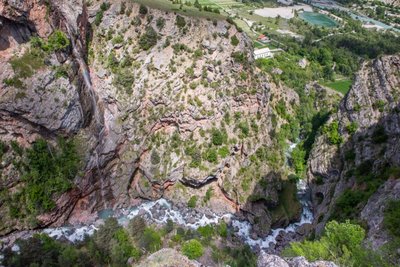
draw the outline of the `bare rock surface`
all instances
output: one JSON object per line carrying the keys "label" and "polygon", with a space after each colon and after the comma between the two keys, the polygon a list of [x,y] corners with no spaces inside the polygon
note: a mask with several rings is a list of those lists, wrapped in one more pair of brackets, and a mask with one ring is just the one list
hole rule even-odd
{"label": "bare rock surface", "polygon": [[258,259],[257,264],[258,267],[337,267],[337,265],[332,262],[325,261],[321,261],[309,262],[303,257],[285,258],[275,255],[265,253],[261,253]]}
{"label": "bare rock surface", "polygon": [[373,249],[377,249],[386,243],[391,239],[389,234],[385,230],[383,225],[384,215],[384,211],[387,206],[387,203],[392,200],[400,200],[400,180],[389,180],[373,195],[372,195],[363,209],[361,213],[361,219],[367,222],[368,228],[369,229],[368,233],[367,244],[371,246]]}
{"label": "bare rock surface", "polygon": [[[113,1],[98,25],[92,24],[100,7],[100,2],[87,7],[81,0],[65,1],[31,1],[1,0],[0,5],[0,17],[2,21],[0,45],[0,140],[7,142],[15,141],[27,149],[38,137],[54,143],[60,135],[78,140],[84,168],[75,179],[73,188],[55,199],[57,206],[53,211],[36,217],[38,227],[62,225],[67,221],[75,223],[85,222],[100,210],[108,208],[126,208],[139,203],[141,199],[154,200],[163,197],[185,205],[192,196],[198,197],[198,209],[211,210],[219,214],[230,212],[251,220],[263,223],[254,228],[254,236],[266,236],[272,227],[282,227],[300,217],[300,207],[293,193],[293,212],[287,213],[277,197],[285,187],[281,182],[281,173],[285,173],[285,157],[272,136],[287,120],[276,115],[277,104],[284,105],[289,115],[293,112],[292,105],[298,103],[298,95],[292,90],[275,84],[253,64],[251,41],[247,36],[225,21],[208,21],[150,9],[146,15],[139,14],[139,5],[130,3],[121,12],[121,1]],[[67,49],[48,55],[44,63],[33,65],[34,61],[29,59],[33,73],[21,75],[18,65],[23,65],[32,48],[29,39],[33,36],[47,39],[55,29],[63,30],[71,44]],[[10,159],[16,155],[9,149],[5,156],[3,184],[12,192],[23,184]],[[0,230],[2,234],[33,227],[28,222],[9,220]],[[148,48],[142,44],[150,40],[152,35],[157,35]],[[2,206],[0,213],[7,219],[7,208]],[[230,41],[234,35],[240,42],[234,46]],[[183,27],[176,22],[181,18],[184,22]],[[274,186],[264,187],[270,181]]]}
{"label": "bare rock surface", "polygon": [[149,256],[143,261],[137,265],[133,265],[131,266],[144,267],[168,267],[172,266],[189,267],[198,267],[203,266],[195,260],[190,260],[185,256],[173,249],[165,248],[154,253]]}
{"label": "bare rock surface", "polygon": [[[346,190],[357,191],[366,191],[360,178],[373,175],[377,179],[400,179],[396,173],[390,174],[390,169],[394,170],[400,166],[400,151],[399,147],[400,135],[399,97],[400,91],[400,58],[397,54],[393,56],[384,56],[370,62],[365,62],[359,72],[351,89],[340,104],[338,112],[330,117],[328,124],[337,122],[339,127],[338,131],[343,140],[340,146],[330,144],[326,134],[321,134],[316,140],[308,162],[308,177],[313,193],[313,198],[315,218],[314,224],[318,234],[322,231],[325,224],[331,215],[335,213],[335,204]],[[397,196],[396,181],[381,182],[380,189],[376,188],[376,193],[368,200],[360,203],[354,209],[369,225],[368,238],[375,248],[385,242],[376,234],[379,230],[384,237],[381,221],[383,217],[382,209],[388,198]],[[375,215],[372,209],[373,203],[381,203],[380,209],[376,206]],[[354,126],[353,133],[350,126]]]}

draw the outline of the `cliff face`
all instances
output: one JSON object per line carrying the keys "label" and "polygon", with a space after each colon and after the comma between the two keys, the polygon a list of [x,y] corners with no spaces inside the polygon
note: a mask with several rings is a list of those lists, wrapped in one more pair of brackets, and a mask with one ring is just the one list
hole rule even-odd
{"label": "cliff face", "polygon": [[335,263],[327,261],[322,261],[308,262],[304,257],[284,258],[278,256],[265,253],[261,253],[259,257],[258,256],[257,266],[260,267],[296,267],[300,266],[305,267],[338,267]]}
{"label": "cliff face", "polygon": [[[200,263],[194,260],[190,260],[177,251],[170,249],[163,249],[159,251],[150,255],[137,266],[141,267],[145,267],[150,266],[155,267],[176,266],[189,267],[193,267],[202,266]],[[257,264],[258,267],[299,267],[297,266],[306,267],[337,267],[337,265],[332,262],[323,261],[309,262],[303,257],[287,258],[282,258],[278,256],[264,253],[261,253],[258,259]]]}
{"label": "cliff face", "polygon": [[[57,198],[55,209],[36,218],[38,226],[85,221],[99,209],[125,207],[135,204],[142,199],[155,199],[163,197],[186,203],[195,194],[199,200],[197,205],[219,213],[240,211],[255,223],[258,235],[266,235],[272,226],[285,225],[299,216],[300,208],[292,193],[286,203],[290,203],[292,212],[288,213],[278,198],[281,191],[293,189],[293,185],[280,179],[285,178],[283,152],[276,149],[278,143],[271,137],[285,121],[275,114],[278,104],[290,114],[292,105],[298,102],[298,97],[292,90],[279,87],[272,83],[253,66],[249,39],[226,22],[195,19],[155,10],[139,13],[139,5],[124,5],[117,1],[100,12],[100,3],[87,9],[81,1],[12,1],[2,0],[0,4],[1,32],[0,66],[3,71],[0,75],[0,139],[5,142],[17,141],[22,147],[29,147],[39,136],[54,144],[59,135],[76,139],[83,159],[83,169],[75,179],[73,188]],[[39,60],[28,40],[34,35],[48,40],[56,29],[63,31],[71,43],[68,48],[46,54],[45,60]],[[2,185],[10,192],[17,190],[24,184],[13,161],[17,154],[10,148],[2,158]],[[2,202],[3,234],[15,230],[32,227],[28,221],[9,219],[7,207]],[[93,30],[89,23],[94,21]]]}
{"label": "cliff face", "polygon": [[400,92],[400,56],[385,56],[370,62],[364,63],[356,78],[352,88],[341,103],[338,112],[331,117],[327,124],[338,123],[338,133],[342,140],[341,145],[333,145],[328,136],[332,129],[328,130],[317,139],[309,159],[308,178],[312,187],[316,229],[319,233],[329,218],[341,219],[346,218],[362,219],[368,227],[368,237],[375,249],[389,240],[382,226],[384,209],[389,199],[399,199],[398,184],[400,160],[399,140],[400,136],[399,96]]}

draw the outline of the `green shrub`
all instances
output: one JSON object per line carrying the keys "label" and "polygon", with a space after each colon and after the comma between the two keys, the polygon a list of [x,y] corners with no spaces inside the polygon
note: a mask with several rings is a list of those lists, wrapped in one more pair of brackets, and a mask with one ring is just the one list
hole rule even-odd
{"label": "green shrub", "polygon": [[204,202],[208,202],[211,198],[213,195],[213,188],[211,187],[207,189],[204,199]]}
{"label": "green shrub", "polygon": [[182,29],[183,28],[186,26],[186,22],[184,18],[185,17],[183,17],[179,15],[177,15],[176,18],[176,25],[180,28]]}
{"label": "green shrub", "polygon": [[196,239],[192,239],[183,244],[182,249],[183,254],[187,256],[190,259],[196,259],[202,256],[203,254],[203,247],[201,243],[197,240]]}
{"label": "green shrub", "polygon": [[352,218],[356,217],[360,209],[359,205],[364,202],[368,199],[369,195],[362,191],[361,190],[353,191],[350,189],[346,189],[343,193],[336,201],[334,213],[332,214],[332,218],[336,219],[343,218]]}
{"label": "green shrub", "polygon": [[4,142],[0,140],[0,161],[1,159],[6,151],[7,151],[7,146],[5,142],[4,144]]}
{"label": "green shrub", "polygon": [[[122,90],[126,93],[130,95],[133,92],[132,87],[135,81],[134,74],[131,70],[127,69],[115,69],[116,71],[113,81],[113,83],[117,88]],[[112,62],[111,65],[113,64]]]}
{"label": "green shrub", "polygon": [[358,129],[358,125],[357,122],[351,122],[350,124],[346,125],[346,129],[350,135],[354,134],[357,130]]}
{"label": "green shrub", "polygon": [[96,254],[100,252],[99,258],[100,262],[106,263],[111,261],[113,266],[123,266],[131,256],[134,260],[138,260],[140,256],[140,252],[133,245],[130,240],[127,231],[123,227],[119,225],[117,219],[112,217],[106,219],[104,224],[100,226],[99,230],[97,230],[93,236],[93,240],[95,245],[95,250],[99,250]]}
{"label": "green shrub", "polygon": [[112,247],[110,253],[111,265],[114,266],[126,266],[126,264],[130,258],[137,262],[140,258],[140,251],[130,243],[129,239],[127,239],[125,231],[124,232],[121,228],[118,232],[117,230],[116,236],[112,241]]}
{"label": "green shrub", "polygon": [[20,156],[22,156],[24,152],[24,150],[16,141],[12,140],[10,144],[13,151],[19,155]]}
{"label": "green shrub", "polygon": [[157,41],[158,37],[156,32],[150,25],[148,28],[147,26],[145,33],[141,35],[140,39],[139,40],[139,46],[144,50],[148,50],[157,44]]}
{"label": "green shrub", "polygon": [[36,214],[52,210],[55,206],[53,199],[54,196],[65,192],[72,187],[72,179],[74,179],[80,167],[80,158],[78,155],[75,143],[71,140],[65,140],[61,138],[57,142],[57,147],[53,147],[43,139],[36,140],[31,147],[25,151],[15,142],[11,143],[12,148],[18,154],[23,157],[23,168],[20,169],[22,176],[21,178],[25,185],[18,193],[14,194],[10,208],[11,213],[17,204],[22,206],[18,213],[21,217],[25,207],[27,214]]}
{"label": "green shrub", "polygon": [[241,131],[240,138],[244,138],[248,137],[250,130],[249,131],[249,126],[247,122],[248,121],[241,121],[238,125],[238,127],[240,130]]}
{"label": "green shrub", "polygon": [[14,80],[14,84],[17,85],[22,85],[15,79],[24,78],[28,78],[35,74],[35,72],[39,69],[43,68],[45,66],[44,61],[44,53],[37,49],[31,49],[27,51],[20,57],[13,57],[10,61],[10,63],[14,71],[15,75]]}
{"label": "green shrub", "polygon": [[70,46],[70,42],[66,34],[63,32],[59,30],[55,30],[49,37],[47,41],[47,42],[44,40],[38,37],[34,37],[31,39],[31,43],[32,47],[36,47],[42,49],[43,51],[50,52],[54,52],[64,50],[68,47]]}
{"label": "green shrub", "polygon": [[298,144],[293,150],[291,156],[293,166],[297,175],[302,176],[306,170],[306,162],[305,158],[306,154],[306,151],[303,149],[302,144]]}
{"label": "green shrub", "polygon": [[236,248],[232,248],[228,246],[226,247],[222,250],[214,249],[213,252],[212,256],[215,261],[221,261],[225,263],[227,265],[233,267],[240,267],[244,266],[249,267],[256,267],[257,265],[257,256],[248,245],[244,245],[246,246]]}
{"label": "green shrub", "polygon": [[329,260],[334,262],[341,266],[385,266],[384,261],[372,251],[364,248],[363,243],[365,236],[365,231],[361,226],[353,224],[348,221],[341,223],[335,221],[331,221],[326,225],[324,233],[320,239],[315,241],[292,242],[290,248],[284,251],[283,255],[288,256],[303,256],[310,261],[323,260]]}
{"label": "green shrub", "polygon": [[124,42],[124,39],[122,35],[118,35],[112,39],[112,43],[113,45],[120,44]]}
{"label": "green shrub", "polygon": [[330,144],[334,145],[338,145],[342,143],[343,141],[343,137],[340,135],[339,130],[339,125],[338,121],[335,121],[328,125],[324,125],[322,132],[323,130],[323,132],[327,137]]}
{"label": "green shrub", "polygon": [[225,222],[221,222],[221,223],[217,225],[217,231],[220,236],[226,238],[228,235],[228,227],[226,223]]}
{"label": "green shrub", "polygon": [[356,152],[355,154],[354,150],[348,150],[347,152],[346,150],[345,156],[345,160],[350,161],[354,161],[356,157]]}
{"label": "green shrub", "polygon": [[235,62],[239,63],[244,64],[248,63],[247,57],[245,53],[237,52],[233,52],[231,55],[231,56],[234,60]]}
{"label": "green shrub", "polygon": [[204,157],[208,162],[212,163],[216,163],[218,160],[218,155],[216,149],[212,148],[208,149],[207,149],[205,153]]}
{"label": "green shrub", "polygon": [[161,17],[159,17],[156,22],[156,25],[159,30],[162,30],[165,26],[165,19]]}
{"label": "green shrub", "polygon": [[110,241],[113,239],[117,231],[122,228],[118,223],[117,219],[113,217],[108,217],[105,221],[99,228],[95,233],[93,236],[93,239],[96,244],[97,248],[102,252],[103,252],[103,255],[108,255],[111,250],[112,244]]}
{"label": "green shrub", "polygon": [[95,17],[94,24],[97,26],[99,26],[102,21],[104,15],[104,11],[101,11],[97,12],[97,13]]}
{"label": "green shrub", "polygon": [[110,68],[113,73],[116,73],[118,71],[119,63],[119,62],[114,51],[111,51],[107,58],[107,67]]}
{"label": "green shrub", "polygon": [[259,147],[256,151],[255,154],[258,160],[260,160],[262,162],[268,160],[268,156],[267,149],[265,146],[263,146]]}
{"label": "green shrub", "polygon": [[239,43],[239,41],[237,37],[235,36],[237,35],[233,35],[231,38],[231,43],[233,46],[237,46]]}
{"label": "green shrub", "polygon": [[219,156],[221,156],[221,158],[226,158],[230,153],[229,148],[226,146],[222,146],[224,147],[221,147],[218,151]]}
{"label": "green shrub", "polygon": [[381,125],[378,125],[372,135],[372,141],[377,144],[383,143],[387,141],[388,137],[386,133],[385,128]]}
{"label": "green shrub", "polygon": [[210,225],[205,225],[207,226],[202,226],[197,229],[198,233],[200,233],[200,234],[203,238],[210,239],[212,238],[214,234],[214,230],[212,226]]}
{"label": "green shrub", "polygon": [[172,232],[174,229],[174,222],[170,219],[168,219],[166,224],[164,228],[164,230],[167,234]]}
{"label": "green shrub", "polygon": [[202,57],[203,55],[203,53],[201,49],[198,49],[194,51],[194,58],[197,59]]}
{"label": "green shrub", "polygon": [[18,77],[14,77],[12,78],[4,79],[3,82],[6,86],[13,86],[13,87],[21,89],[24,88],[24,84]]}
{"label": "green shrub", "polygon": [[55,240],[44,234],[35,234],[30,238],[25,240],[21,239],[16,242],[20,246],[19,252],[14,252],[9,248],[4,251],[4,259],[1,263],[5,266],[23,267],[28,266],[83,266],[81,264],[85,262],[90,262],[89,255],[76,249],[72,245],[67,245]]}
{"label": "green shrub", "polygon": [[188,165],[192,168],[196,168],[200,166],[202,158],[201,155],[201,153],[196,146],[189,146],[191,147],[187,147],[185,150],[186,155],[190,156],[192,160],[190,164]]}
{"label": "green shrub", "polygon": [[189,52],[191,50],[184,44],[176,43],[178,44],[174,44],[172,47],[174,51],[175,54],[178,54],[180,52],[185,51]]}
{"label": "green shrub", "polygon": [[146,228],[142,234],[142,235],[139,240],[139,246],[146,251],[151,252],[151,253],[156,251],[160,249],[162,244],[161,237],[160,233],[152,228],[147,227],[149,228]]}
{"label": "green shrub", "polygon": [[47,44],[44,48],[42,47],[45,51],[59,51],[67,48],[70,44],[70,42],[68,38],[65,33],[59,30],[55,30],[50,36]]}
{"label": "green shrub", "polygon": [[141,4],[139,8],[139,14],[144,15],[146,15],[148,12],[148,8],[142,4]]}
{"label": "green shrub", "polygon": [[159,154],[158,153],[155,149],[153,149],[151,155],[151,162],[153,165],[157,165],[159,164],[161,159],[160,158]]}
{"label": "green shrub", "polygon": [[197,196],[193,196],[189,199],[188,203],[188,207],[193,208],[197,207],[196,206],[197,200],[198,199]]}
{"label": "green shrub", "polygon": [[171,141],[171,147],[177,149],[175,148],[179,148],[182,141],[180,138],[179,132],[177,131],[175,131],[172,136]]}
{"label": "green shrub", "polygon": [[110,8],[111,4],[106,1],[104,2],[100,5],[100,8],[102,11],[106,11]]}
{"label": "green shrub", "polygon": [[129,221],[128,228],[127,228],[130,235],[136,242],[138,242],[141,236],[141,235],[147,227],[146,222],[142,217],[138,216],[136,216]]}
{"label": "green shrub", "polygon": [[212,135],[212,142],[214,145],[219,146],[226,142],[227,141],[227,137],[226,133],[223,132],[215,128],[213,128],[211,133]]}
{"label": "green shrub", "polygon": [[376,110],[377,109],[381,112],[385,111],[384,110],[385,105],[386,105],[385,101],[381,100],[379,100],[373,104],[373,106]]}
{"label": "green shrub", "polygon": [[126,10],[126,3],[124,2],[122,2],[120,8],[119,14],[121,15],[125,14]]}
{"label": "green shrub", "polygon": [[384,225],[385,227],[390,233],[392,235],[395,237],[400,238],[400,200],[393,200],[389,201],[386,208],[385,207],[384,216]]}
{"label": "green shrub", "polygon": [[56,240],[44,234],[34,234],[31,238],[24,240],[16,240],[20,248],[19,252],[13,252],[9,247],[3,251],[4,259],[1,263],[7,266],[23,267],[28,266],[63,266],[67,267],[78,266],[125,266],[129,258],[133,258],[134,262],[140,258],[140,251],[132,245],[126,232],[122,227],[118,225],[116,219],[107,219],[104,225],[100,226],[99,230],[91,237],[87,237],[85,241],[78,244],[71,244],[67,242]]}

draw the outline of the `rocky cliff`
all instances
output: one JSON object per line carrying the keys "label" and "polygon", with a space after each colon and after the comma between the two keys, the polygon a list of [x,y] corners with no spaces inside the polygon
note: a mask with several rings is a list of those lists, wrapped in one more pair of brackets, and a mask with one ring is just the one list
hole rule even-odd
{"label": "rocky cliff", "polygon": [[341,102],[338,112],[332,116],[316,141],[308,162],[308,178],[312,189],[316,231],[321,232],[328,219],[343,220],[347,218],[359,220],[368,227],[368,238],[374,249],[391,240],[383,228],[383,210],[390,199],[399,199],[398,178],[400,178],[399,168],[400,164],[399,143],[400,120],[399,111],[400,75],[400,56],[384,56],[371,62],[365,62],[356,77],[355,82],[349,92]]}
{"label": "rocky cliff", "polygon": [[[172,249],[163,249],[146,258],[143,262],[142,262],[137,266],[144,267],[150,266],[153,267],[182,266],[183,267],[192,267],[203,266],[195,260],[190,261],[189,259],[178,252]],[[308,262],[304,257],[286,258],[285,259],[278,256],[264,253],[259,256],[257,263],[257,267],[336,267],[337,265],[331,262],[324,261]]]}
{"label": "rocky cliff", "polygon": [[[0,139],[5,145],[1,167],[3,192],[0,211],[2,216],[1,234],[21,229],[87,221],[97,210],[132,206],[144,199],[156,199],[164,197],[186,204],[190,198],[196,207],[218,213],[235,212],[251,220],[258,235],[266,236],[271,228],[286,225],[300,216],[300,206],[296,200],[292,183],[285,181],[287,175],[284,154],[275,137],[284,121],[278,111],[284,109],[289,115],[299,98],[294,91],[274,84],[252,64],[252,49],[248,38],[225,21],[208,21],[155,10],[140,10],[138,5],[115,1],[110,5],[96,3],[88,7],[80,1],[21,1],[1,0],[0,5],[1,30],[0,51],[0,64],[3,71],[0,75]],[[29,219],[11,218],[7,200],[20,193],[26,184],[15,161],[20,157],[17,147],[28,148],[39,138],[43,138],[53,145],[60,136],[74,141],[77,145],[82,162],[71,188],[60,194],[51,194],[57,204],[49,211]],[[61,47],[51,45],[51,41],[64,42]],[[286,192],[287,199],[281,200],[279,192]]]}

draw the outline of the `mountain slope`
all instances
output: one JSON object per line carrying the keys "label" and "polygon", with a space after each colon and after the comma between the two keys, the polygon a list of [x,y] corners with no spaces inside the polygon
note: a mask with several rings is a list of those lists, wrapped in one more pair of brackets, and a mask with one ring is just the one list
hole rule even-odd
{"label": "mountain slope", "polygon": [[[325,223],[330,219],[342,220],[347,219],[356,219],[368,226],[368,237],[375,249],[390,240],[383,227],[383,212],[390,199],[398,199],[398,183],[400,162],[399,137],[400,121],[399,110],[400,76],[400,56],[384,56],[370,62],[365,62],[356,77],[355,82],[349,92],[342,101],[337,114],[332,115],[326,127],[316,141],[308,162],[308,178],[312,187],[316,230],[321,232]],[[337,128],[331,127],[336,124]]]}

